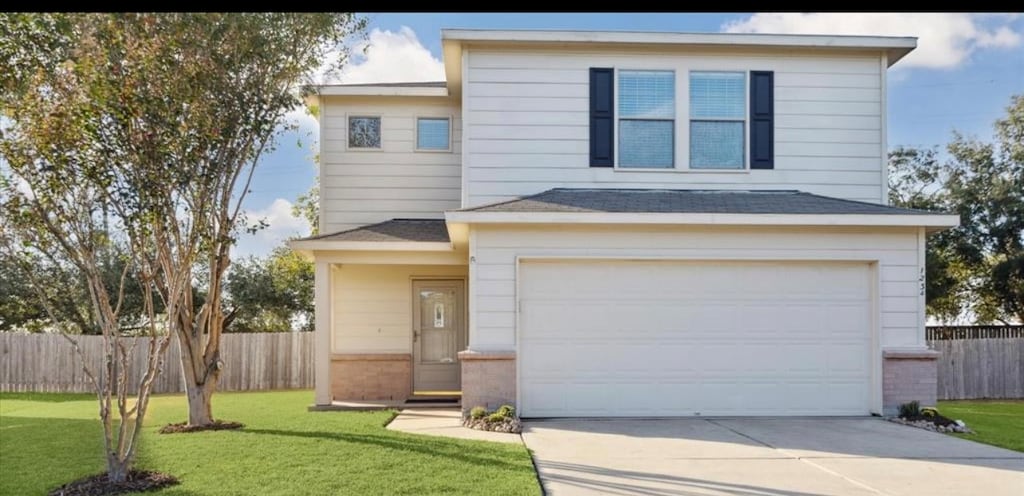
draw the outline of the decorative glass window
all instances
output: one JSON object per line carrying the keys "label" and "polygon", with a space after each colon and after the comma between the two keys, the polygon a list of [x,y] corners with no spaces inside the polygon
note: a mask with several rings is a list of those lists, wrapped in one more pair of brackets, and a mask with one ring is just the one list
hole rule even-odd
{"label": "decorative glass window", "polygon": [[351,116],[348,119],[348,148],[360,148],[381,149],[381,117]]}
{"label": "decorative glass window", "polygon": [[724,72],[690,72],[690,169],[745,169],[744,154],[746,106],[746,77],[744,73]]}
{"label": "decorative glass window", "polygon": [[417,118],[416,141],[416,146],[417,150],[447,151],[450,147],[450,127],[449,118]]}
{"label": "decorative glass window", "polygon": [[673,168],[674,161],[675,73],[670,71],[637,70],[639,71],[618,71],[618,131],[619,139],[618,166],[624,168]]}

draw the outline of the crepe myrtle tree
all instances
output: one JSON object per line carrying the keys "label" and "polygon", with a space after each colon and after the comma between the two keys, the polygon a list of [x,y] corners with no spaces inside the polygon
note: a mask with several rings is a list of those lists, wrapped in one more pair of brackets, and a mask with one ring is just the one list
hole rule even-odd
{"label": "crepe myrtle tree", "polygon": [[[24,73],[1,77],[13,95],[29,95],[11,102],[13,127],[18,130],[48,126],[66,130],[67,139],[55,139],[38,146],[59,156],[95,153],[94,157],[75,157],[95,168],[116,218],[143,234],[138,251],[151,257],[154,268],[152,285],[165,303],[167,330],[178,339],[189,406],[188,425],[212,425],[211,399],[223,366],[220,344],[226,316],[223,289],[233,247],[240,232],[248,228],[242,208],[259,158],[272,149],[280,131],[288,127],[286,114],[300,105],[300,92],[316,73],[335,71],[347,60],[346,40],[365,32],[365,21],[350,13],[134,14],[12,14],[7,16],[66,27],[56,50],[27,39],[0,44],[0,57],[10,52],[27,52],[10,65]],[[78,98],[59,102],[50,97],[56,84],[66,85]],[[48,113],[33,111],[29,101],[33,95],[56,108]],[[191,283],[202,280],[206,294],[199,295]],[[67,119],[38,120],[54,113]],[[21,78],[34,75],[39,80],[25,84]]]}
{"label": "crepe myrtle tree", "polygon": [[[115,483],[126,479],[134,459],[153,384],[162,367],[162,361],[171,338],[156,311],[156,276],[163,270],[153,256],[151,234],[138,216],[120,218],[113,212],[119,186],[115,174],[116,153],[92,141],[88,129],[99,117],[91,110],[89,86],[81,83],[92,71],[58,61],[73,55],[71,50],[63,50],[71,39],[69,25],[55,18],[5,15],[0,43],[8,68],[18,68],[16,75],[3,71],[3,116],[0,120],[0,237],[0,249],[37,295],[51,321],[71,343],[98,400],[108,478]],[[84,282],[90,308],[88,325],[96,328],[102,337],[103,356],[99,364],[87,361],[69,327],[83,331],[65,318],[59,318],[53,289],[64,283],[32,269],[31,262],[37,260],[72,265]],[[138,340],[128,340],[121,332],[121,318],[126,298],[125,290],[134,279],[144,306],[147,363],[141,378],[128,377]],[[120,254],[120,273],[114,285],[106,281],[112,254]],[[39,48],[51,50],[56,60],[30,59]],[[182,302],[173,291],[163,301],[171,309]]]}

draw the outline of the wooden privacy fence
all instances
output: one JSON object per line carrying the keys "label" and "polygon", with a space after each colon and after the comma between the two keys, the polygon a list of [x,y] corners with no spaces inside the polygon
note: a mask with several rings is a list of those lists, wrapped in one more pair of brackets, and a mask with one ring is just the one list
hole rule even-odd
{"label": "wooden privacy fence", "polygon": [[[314,337],[312,332],[282,332],[278,333],[227,333],[222,336],[221,353],[224,366],[218,384],[218,390],[227,391],[312,388],[314,372],[313,355]],[[82,359],[63,336],[52,334],[26,334],[0,333],[0,391],[69,392],[93,392],[92,387],[82,370]],[[153,393],[184,392],[179,350],[176,339],[172,339],[164,361],[164,366],[153,386]],[[136,346],[130,374],[130,389],[137,389],[139,380],[144,372],[148,353],[149,338],[130,338]],[[77,336],[79,346],[95,372],[103,359],[102,336]]]}
{"label": "wooden privacy fence", "polygon": [[973,326],[930,326],[926,328],[926,337],[927,341],[938,340],[979,339],[1010,338],[1024,338],[1024,325],[1006,325],[994,326],[977,325]]}
{"label": "wooden privacy fence", "polygon": [[927,328],[926,336],[930,347],[942,353],[938,361],[938,399],[1017,399],[1024,398],[1024,326],[936,326]]}

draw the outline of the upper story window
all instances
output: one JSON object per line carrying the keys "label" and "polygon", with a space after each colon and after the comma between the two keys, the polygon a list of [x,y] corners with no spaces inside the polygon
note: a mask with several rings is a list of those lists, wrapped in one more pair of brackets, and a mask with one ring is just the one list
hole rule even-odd
{"label": "upper story window", "polygon": [[417,119],[416,132],[416,149],[422,151],[446,151],[450,150],[450,119],[446,117],[442,118],[430,117],[422,117]]}
{"label": "upper story window", "polygon": [[690,104],[690,142],[689,161],[691,169],[744,169],[744,149],[746,122],[746,75],[741,72],[691,72],[689,80]]}
{"label": "upper story window", "polygon": [[631,70],[618,71],[618,166],[625,168],[670,168],[674,167],[675,103],[675,75],[673,71]]}
{"label": "upper story window", "polygon": [[381,149],[381,118],[378,116],[349,116],[348,121],[348,148]]}

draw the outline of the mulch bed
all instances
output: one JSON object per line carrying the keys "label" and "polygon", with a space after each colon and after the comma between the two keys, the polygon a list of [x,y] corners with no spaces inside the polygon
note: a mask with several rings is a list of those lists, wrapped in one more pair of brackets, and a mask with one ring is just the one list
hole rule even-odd
{"label": "mulch bed", "polygon": [[138,470],[133,470],[129,472],[126,482],[112,483],[108,480],[106,473],[98,474],[71,482],[51,491],[48,496],[101,496],[112,495],[130,492],[144,492],[178,484],[179,482],[176,478],[170,475],[152,471]]}
{"label": "mulch bed", "polygon": [[938,414],[932,416],[920,415],[909,417],[899,417],[909,422],[926,421],[930,422],[938,426],[943,426],[956,425],[955,421]]}
{"label": "mulch bed", "polygon": [[188,425],[187,422],[169,424],[163,427],[158,431],[162,434],[185,433],[221,430],[231,430],[243,428],[244,424],[237,422],[215,420],[213,424],[202,426]]}
{"label": "mulch bed", "polygon": [[969,427],[959,424],[953,420],[936,413],[933,415],[918,415],[907,417],[894,417],[889,420],[905,425],[916,427],[937,432],[945,433],[949,432],[968,433],[974,432]]}
{"label": "mulch bed", "polygon": [[463,418],[463,426],[473,429],[487,431],[510,433],[521,433],[522,429],[522,424],[519,418],[515,417],[507,417],[499,421],[489,421],[485,418],[480,418],[476,419],[469,417]]}

